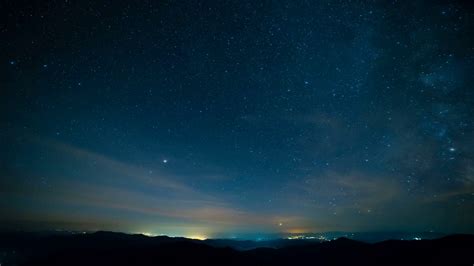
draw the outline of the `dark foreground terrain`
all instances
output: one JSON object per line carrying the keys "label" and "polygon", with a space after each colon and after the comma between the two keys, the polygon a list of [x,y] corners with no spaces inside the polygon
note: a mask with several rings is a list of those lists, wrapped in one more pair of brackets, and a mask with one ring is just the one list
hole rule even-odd
{"label": "dark foreground terrain", "polygon": [[393,240],[370,244],[343,238],[326,242],[300,242],[296,241],[278,248],[259,248],[248,250],[239,250],[228,247],[222,247],[222,243],[217,243],[213,241],[200,241],[183,238],[151,237],[105,232],[99,232],[91,234],[47,235],[19,233],[11,234],[0,234],[0,266],[17,265],[474,265],[474,235],[455,235],[433,240],[405,241]]}

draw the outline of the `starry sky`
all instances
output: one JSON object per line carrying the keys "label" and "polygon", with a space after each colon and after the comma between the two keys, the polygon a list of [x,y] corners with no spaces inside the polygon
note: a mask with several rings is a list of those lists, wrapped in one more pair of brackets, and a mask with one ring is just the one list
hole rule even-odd
{"label": "starry sky", "polygon": [[0,228],[10,230],[108,230],[193,237],[236,237],[274,234],[337,231],[422,231],[474,233],[474,14],[474,7],[466,1],[166,1],[6,1],[0,3]]}

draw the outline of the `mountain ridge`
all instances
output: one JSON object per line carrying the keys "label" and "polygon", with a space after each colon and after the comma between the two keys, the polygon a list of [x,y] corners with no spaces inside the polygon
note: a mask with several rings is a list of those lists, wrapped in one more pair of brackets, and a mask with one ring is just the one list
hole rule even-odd
{"label": "mountain ridge", "polygon": [[[237,246],[231,247],[236,243],[228,240],[199,240],[180,237],[156,236],[151,237],[141,234],[130,234],[115,232],[100,231],[89,234],[53,235],[40,236],[26,233],[16,234],[12,233],[8,235],[0,234],[0,262],[2,266],[15,265],[156,265],[164,264],[171,265],[205,264],[210,265],[292,265],[296,263],[317,262],[321,265],[345,265],[349,264],[380,265],[388,264],[393,265],[418,264],[445,265],[472,264],[472,254],[474,254],[474,235],[464,234],[452,235],[432,240],[389,240],[376,243],[367,243],[347,238],[341,238],[330,241],[282,240],[279,247],[258,247],[247,249]],[[245,241],[246,245],[251,245],[253,241]]]}

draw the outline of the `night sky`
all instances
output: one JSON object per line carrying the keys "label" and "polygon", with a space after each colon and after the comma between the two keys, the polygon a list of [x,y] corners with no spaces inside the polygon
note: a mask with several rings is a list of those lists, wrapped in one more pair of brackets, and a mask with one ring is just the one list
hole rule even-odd
{"label": "night sky", "polygon": [[193,237],[236,237],[333,231],[421,231],[474,233],[474,7],[466,1],[173,1],[25,1],[1,0],[0,8],[0,230],[107,230]]}

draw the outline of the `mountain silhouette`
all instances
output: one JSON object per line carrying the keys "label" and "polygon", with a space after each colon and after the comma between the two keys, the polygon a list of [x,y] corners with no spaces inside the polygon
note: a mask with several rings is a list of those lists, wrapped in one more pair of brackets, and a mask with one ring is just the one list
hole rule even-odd
{"label": "mountain silhouette", "polygon": [[15,265],[201,265],[361,265],[472,265],[474,258],[474,235],[454,235],[432,240],[390,240],[371,244],[346,238],[325,242],[298,240],[278,240],[268,241],[261,246],[253,241],[244,241],[220,239],[202,241],[193,239],[168,237],[164,236],[150,237],[138,234],[128,234],[103,231],[89,234],[75,234],[49,235],[30,233],[8,233],[0,234],[0,262],[2,266]]}

